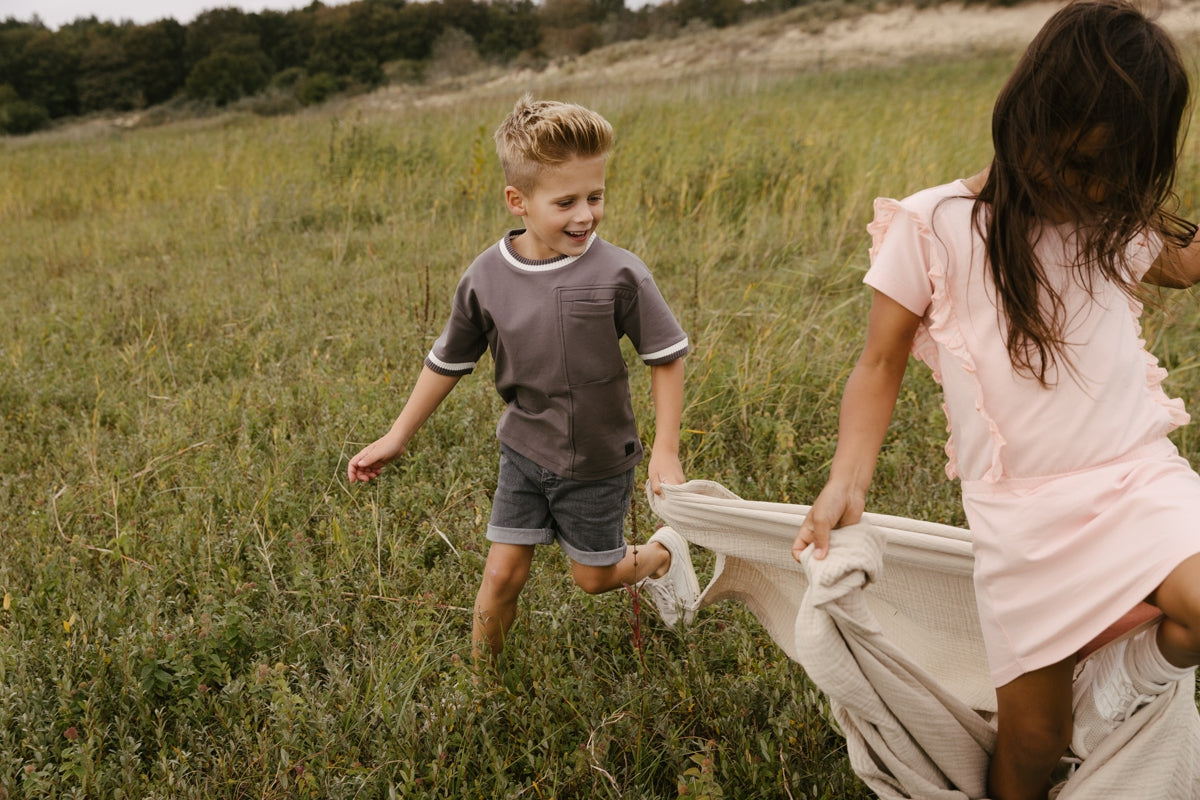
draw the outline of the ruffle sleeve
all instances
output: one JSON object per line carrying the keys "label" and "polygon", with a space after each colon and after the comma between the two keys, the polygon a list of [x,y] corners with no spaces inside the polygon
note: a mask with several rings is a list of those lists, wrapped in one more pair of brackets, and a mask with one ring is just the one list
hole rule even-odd
{"label": "ruffle sleeve", "polygon": [[[867,284],[891,296],[888,289],[912,283],[912,272],[920,268],[929,287],[929,299],[913,343],[912,354],[930,368],[936,381],[945,390],[942,359],[943,353],[954,359],[956,366],[969,380],[974,396],[975,410],[988,429],[992,443],[990,465],[982,480],[992,482],[999,480],[1004,474],[1002,454],[1006,441],[985,403],[982,385],[978,379],[974,358],[967,347],[947,280],[948,271],[945,245],[934,236],[927,216],[894,199],[878,197],[874,204],[875,216],[867,228],[872,240],[870,249],[871,267],[865,279]],[[959,477],[958,461],[948,405],[944,400],[942,407],[947,416],[946,473],[951,479]],[[902,247],[896,247],[896,235],[902,238]],[[907,278],[896,278],[906,272],[910,273]],[[904,304],[903,298],[892,298]]]}
{"label": "ruffle sleeve", "polygon": [[[1191,419],[1181,398],[1169,398],[1162,384],[1169,373],[1149,350],[1145,339],[1139,335],[1137,342],[1143,356],[1146,367],[1146,385],[1152,399],[1165,410],[1170,425],[1172,429],[1188,424]],[[1132,275],[1140,281],[1150,269],[1161,252],[1164,245],[1161,237],[1149,232],[1133,241],[1128,251],[1128,260]],[[1137,330],[1141,330],[1141,317],[1144,305],[1135,298],[1129,297],[1129,307]]]}
{"label": "ruffle sleeve", "polygon": [[[1182,398],[1170,398],[1162,385],[1169,373],[1149,350],[1145,339],[1139,335],[1137,342],[1141,350],[1146,369],[1146,385],[1151,399],[1165,410],[1171,430],[1190,423],[1190,417]],[[1135,299],[1129,299],[1130,310],[1139,329],[1143,305]]]}

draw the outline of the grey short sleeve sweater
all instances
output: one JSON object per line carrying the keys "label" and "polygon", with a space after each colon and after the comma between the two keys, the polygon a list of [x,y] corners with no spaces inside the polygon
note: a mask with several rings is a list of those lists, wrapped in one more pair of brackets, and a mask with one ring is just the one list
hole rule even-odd
{"label": "grey short sleeve sweater", "polygon": [[688,339],[659,291],[646,265],[635,255],[594,236],[583,255],[532,263],[513,252],[508,239],[522,231],[514,231],[483,253],[469,267],[456,288],[450,319],[425,360],[426,366],[443,375],[469,374],[484,351],[490,349],[495,363],[495,387],[507,406],[497,426],[498,439],[555,474],[574,479],[593,480],[621,473],[636,464],[642,455],[619,339],[626,335],[646,365],[666,364],[687,354]]}

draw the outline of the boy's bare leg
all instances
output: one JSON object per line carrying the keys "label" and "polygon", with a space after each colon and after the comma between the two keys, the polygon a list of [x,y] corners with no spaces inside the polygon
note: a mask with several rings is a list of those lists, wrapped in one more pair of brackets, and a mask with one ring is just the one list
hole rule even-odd
{"label": "boy's bare leg", "polygon": [[995,800],[1045,800],[1049,792],[1050,775],[1069,745],[1072,731],[1072,679],[1075,661],[1074,655],[1057,663],[1025,674],[997,689],[998,713],[998,733],[996,747],[989,768],[989,796]]}
{"label": "boy's bare leg", "polygon": [[616,564],[607,566],[588,566],[572,561],[572,575],[575,583],[588,594],[598,594],[618,588],[624,585],[633,585],[647,577],[662,577],[669,569],[671,557],[669,551],[656,541],[646,544],[629,546],[623,559]]}
{"label": "boy's bare leg", "polygon": [[502,651],[505,637],[515,617],[519,595],[529,577],[534,551],[534,546],[492,543],[489,548],[483,576],[474,607],[472,635],[472,655],[477,663],[483,656],[496,656]]}

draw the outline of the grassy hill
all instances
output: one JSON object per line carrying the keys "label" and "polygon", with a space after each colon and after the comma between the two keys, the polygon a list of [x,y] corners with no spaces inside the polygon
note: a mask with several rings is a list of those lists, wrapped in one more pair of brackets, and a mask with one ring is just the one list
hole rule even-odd
{"label": "grassy hill", "polygon": [[[0,143],[0,279],[0,426],[0,797],[331,798],[865,798],[819,694],[740,606],[711,607],[683,634],[668,631],[628,593],[592,598],[571,587],[563,556],[551,547],[539,553],[506,658],[478,681],[468,668],[470,611],[487,543],[482,539],[495,479],[495,399],[487,365],[463,381],[387,476],[366,487],[345,484],[345,460],[390,425],[442,323],[460,270],[508,228],[490,133],[523,87],[585,103],[607,115],[618,132],[602,235],[644,257],[690,335],[683,457],[689,477],[719,480],[747,498],[811,502],[832,454],[840,389],[860,345],[868,299],[862,287],[872,197],[897,196],[974,171],[987,161],[989,109],[1015,52],[837,69],[681,69],[666,80],[602,79],[582,68],[407,97],[383,96],[281,118],[236,114],[133,130],[93,127]],[[961,525],[956,488],[943,477],[944,422],[931,378],[911,369],[881,462],[870,509]],[[1149,344],[1172,372],[1169,391],[1197,404],[1197,302],[1188,293],[1164,298],[1145,323]],[[1196,208],[1200,160],[1189,143],[1180,188],[1184,210]],[[638,415],[650,424],[648,374],[633,367]],[[629,538],[644,541],[656,524],[639,501]],[[1193,463],[1200,461],[1193,425],[1176,438]],[[710,558],[695,552],[703,583]]]}

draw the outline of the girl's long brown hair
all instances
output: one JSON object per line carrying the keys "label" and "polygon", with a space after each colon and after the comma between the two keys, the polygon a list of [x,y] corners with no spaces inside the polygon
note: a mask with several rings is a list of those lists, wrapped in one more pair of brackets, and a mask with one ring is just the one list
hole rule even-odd
{"label": "girl's long brown hair", "polygon": [[1113,281],[1131,295],[1137,288],[1125,264],[1126,247],[1139,232],[1149,230],[1172,240],[1190,240],[1196,229],[1164,210],[1172,197],[1184,113],[1188,106],[1189,86],[1186,71],[1168,34],[1134,7],[1119,0],[1088,0],[1069,4],[1054,15],[1034,39],[1000,93],[994,108],[992,128],[995,155],[987,179],[975,202],[975,222],[985,240],[989,271],[1007,327],[1007,348],[1014,367],[1045,385],[1060,359],[1069,370],[1065,338],[1066,313],[1062,298],[1034,250],[1044,225],[1065,222],[1075,228],[1078,244],[1077,274],[1089,292],[1097,279]]}

